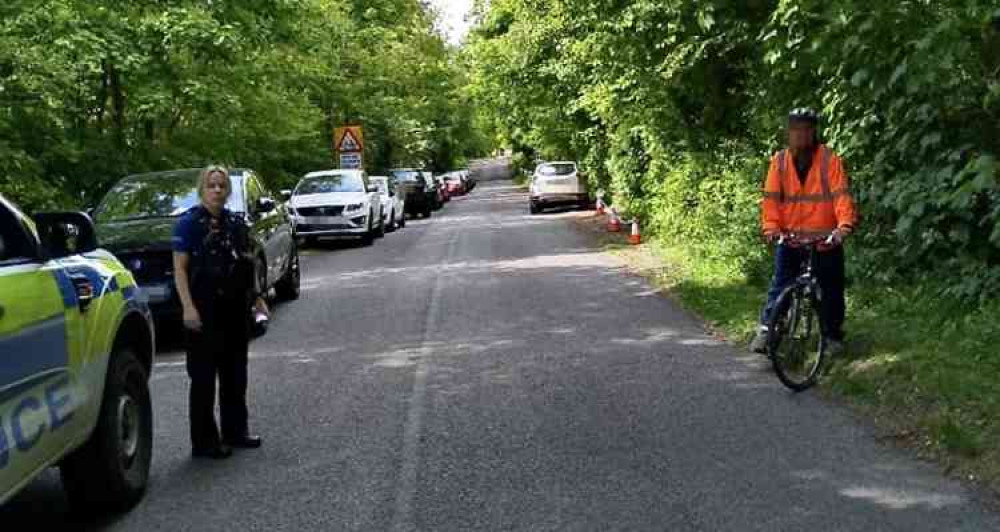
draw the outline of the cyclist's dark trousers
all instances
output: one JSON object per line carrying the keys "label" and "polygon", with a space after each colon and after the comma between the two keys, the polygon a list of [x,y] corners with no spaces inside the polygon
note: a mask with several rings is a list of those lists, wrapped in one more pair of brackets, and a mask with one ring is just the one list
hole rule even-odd
{"label": "cyclist's dark trousers", "polygon": [[188,331],[188,342],[186,366],[190,378],[189,403],[190,433],[192,446],[196,449],[210,449],[220,444],[220,435],[215,420],[214,410],[217,378],[219,385],[219,399],[222,436],[229,439],[239,438],[247,432],[248,414],[246,399],[247,390],[248,342],[246,315],[240,302],[234,305],[225,305],[230,311],[222,311],[219,305],[198,305],[202,320],[202,332]]}
{"label": "cyclist's dark trousers", "polygon": [[[832,250],[818,253],[814,272],[818,279],[823,295],[821,310],[825,322],[829,327],[824,334],[829,338],[841,340],[843,336],[843,325],[845,317],[845,293],[844,254],[842,245]],[[809,256],[809,250],[801,248],[793,248],[786,245],[778,245],[775,256],[775,274],[771,281],[765,308],[761,316],[761,323],[767,324],[782,291],[793,282],[800,273]]]}

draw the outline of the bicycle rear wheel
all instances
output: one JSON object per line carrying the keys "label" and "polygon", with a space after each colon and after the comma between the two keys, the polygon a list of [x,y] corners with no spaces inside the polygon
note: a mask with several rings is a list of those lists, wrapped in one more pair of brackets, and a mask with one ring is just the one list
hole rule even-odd
{"label": "bicycle rear wheel", "polygon": [[769,324],[768,356],[779,379],[787,387],[797,392],[805,390],[815,385],[824,361],[824,340],[821,330],[818,302],[800,287],[791,287],[780,296],[775,307],[775,311]]}

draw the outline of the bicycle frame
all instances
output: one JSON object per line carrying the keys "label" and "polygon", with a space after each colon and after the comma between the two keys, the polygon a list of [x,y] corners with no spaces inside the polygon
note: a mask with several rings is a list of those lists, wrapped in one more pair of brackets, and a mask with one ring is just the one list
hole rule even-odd
{"label": "bicycle frame", "polygon": [[[771,333],[768,345],[768,354],[777,375],[783,384],[795,391],[802,391],[814,385],[823,364],[826,326],[821,308],[822,290],[815,272],[817,268],[816,263],[819,251],[823,241],[796,242],[788,244],[797,248],[806,247],[809,252],[808,258],[801,266],[801,270],[792,283],[782,291],[776,302],[775,312],[779,313],[771,317],[768,325]],[[808,344],[815,331],[819,333],[818,344],[815,348],[817,357],[813,363],[808,362],[808,350],[813,349]],[[790,351],[777,355],[778,345],[794,342]],[[784,244],[793,237],[782,236],[778,244]],[[805,368],[809,369],[804,378],[800,378],[799,370]],[[829,244],[832,240],[828,238],[825,242]],[[803,344],[797,347],[799,341]],[[805,366],[799,365],[805,361]]]}
{"label": "bicycle frame", "polygon": [[805,290],[806,295],[814,294],[818,302],[822,300],[822,291],[817,277],[813,271],[816,269],[815,264],[818,252],[816,243],[809,245],[809,256],[801,273],[796,279],[795,285]]}

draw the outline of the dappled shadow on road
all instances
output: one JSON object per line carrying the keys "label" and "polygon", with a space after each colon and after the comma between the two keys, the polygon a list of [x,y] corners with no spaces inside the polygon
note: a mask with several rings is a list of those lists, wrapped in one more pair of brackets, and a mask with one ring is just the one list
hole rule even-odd
{"label": "dappled shadow on road", "polygon": [[561,253],[507,260],[458,260],[449,262],[393,267],[378,267],[326,275],[313,276],[302,282],[302,290],[307,291],[324,286],[334,287],[339,289],[373,287],[383,282],[385,276],[413,276],[415,280],[421,277],[431,277],[441,274],[447,274],[474,277],[482,275],[494,275],[556,269],[565,270],[564,275],[586,277],[597,273],[593,271],[582,271],[574,273],[574,269],[586,266],[595,266],[601,268],[614,268],[614,260],[601,253],[588,249],[568,249]]}
{"label": "dappled shadow on road", "polygon": [[[449,463],[447,471],[426,470],[427,482],[440,473],[465,488],[451,499],[440,494],[424,503],[455,507],[450,519],[428,517],[424,527],[473,528],[503,521],[502,515],[528,512],[527,522],[539,522],[561,502],[552,500],[553,486],[527,480],[539,466],[536,457],[544,455],[548,476],[575,478],[584,470],[590,482],[572,484],[573,500],[601,505],[610,495],[601,487],[614,479],[622,513],[595,518],[602,523],[633,523],[634,516],[677,511],[678,504],[698,515],[698,498],[730,497],[740,513],[692,518],[702,529],[740,529],[746,514],[754,515],[757,530],[811,528],[818,515],[841,515],[844,529],[871,529],[874,523],[950,523],[958,512],[971,511],[972,496],[959,485],[942,480],[937,471],[884,450],[848,414],[809,394],[791,395],[776,381],[763,357],[742,353],[706,331],[702,324],[659,295],[660,291],[641,279],[624,275],[618,262],[571,238],[559,250],[532,245],[511,232],[541,230],[551,221],[517,214],[496,222],[488,214],[452,217],[475,232],[504,231],[521,246],[493,245],[490,261],[459,255],[437,263],[344,272],[318,279],[315,286],[347,291],[376,289],[384,276],[396,276],[427,285],[442,276],[442,298],[450,312],[463,317],[446,320],[446,329],[432,329],[427,336],[395,337],[373,352],[369,344],[347,342],[346,351],[367,361],[360,374],[376,381],[383,372],[410,373],[427,367],[427,404],[432,416],[420,438],[428,463]],[[690,493],[667,501],[653,494]],[[499,312],[494,320],[480,312],[487,308]],[[704,493],[705,486],[717,486],[715,494]],[[487,516],[475,509],[494,506]],[[455,434],[463,434],[463,444],[455,444]],[[677,518],[662,514],[664,524]]]}
{"label": "dappled shadow on road", "polygon": [[[812,394],[789,394],[772,375],[764,359],[735,350],[642,279],[626,275],[617,259],[595,251],[591,240],[568,232],[557,241],[528,238],[532,232],[563,227],[578,212],[543,216],[456,212],[441,220],[451,227],[426,226],[421,243],[437,249],[455,243],[449,256],[387,261],[364,268],[309,274],[303,280],[303,299],[324,300],[326,306],[291,305],[277,316],[271,333],[251,347],[251,373],[269,388],[257,393],[307,393],[297,412],[283,395],[254,421],[275,431],[287,417],[308,416],[316,429],[340,436],[339,445],[300,434],[265,450],[300,482],[294,496],[308,501],[333,495],[316,493],[309,481],[322,470],[348,471],[362,479],[370,475],[356,464],[367,464],[346,445],[366,437],[376,418],[421,401],[425,408],[419,435],[419,484],[414,503],[418,529],[538,529],[543,522],[562,529],[845,530],[952,528],[976,509],[962,486],[941,480],[936,471],[879,447],[865,427]],[[222,464],[191,462],[181,440],[156,448],[161,457],[150,496],[179,511],[208,503],[196,500],[206,491],[228,489],[213,483],[238,468],[262,467],[253,454]],[[46,478],[8,515],[13,519],[60,519],[42,514],[45,504],[60,505]],[[441,310],[424,330],[396,329],[396,307],[425,316],[434,298]],[[418,372],[426,376],[425,396],[412,398],[390,385],[410,382]],[[183,361],[160,366],[157,379],[184,378]],[[330,515],[353,507],[351,502],[318,500]],[[292,389],[307,376],[320,376],[322,385],[305,391]],[[174,398],[172,416],[183,418],[183,398]],[[364,404],[354,396],[363,393],[386,394]],[[254,486],[254,497],[270,496],[266,487]]]}
{"label": "dappled shadow on road", "polygon": [[[421,364],[429,366],[428,405],[441,416],[422,435],[428,454],[453,447],[452,435],[474,433],[469,453],[447,454],[450,475],[458,485],[474,484],[470,500],[450,501],[466,509],[502,496],[494,485],[515,483],[532,468],[522,453],[547,456],[551,468],[564,459],[599,479],[604,475],[625,476],[624,498],[633,489],[635,498],[648,501],[650,482],[666,492],[690,489],[694,495],[707,484],[718,486],[719,496],[744,497],[733,505],[766,507],[782,499],[781,508],[771,508],[773,526],[753,529],[793,529],[809,526],[818,506],[846,514],[842,523],[891,523],[932,519],[931,514],[967,508],[972,499],[961,487],[941,480],[935,471],[878,449],[863,430],[843,429],[851,420],[812,396],[788,394],[767,371],[760,358],[733,359],[732,349],[715,338],[688,327],[634,326],[613,317],[607,325],[616,335],[590,335],[596,324],[608,320],[608,309],[574,313],[561,322],[547,315],[543,326],[534,312],[492,328],[489,333],[455,334],[425,342],[417,339],[361,354],[370,364],[366,372],[412,371]],[[600,496],[600,481],[592,487],[574,486],[574,499]],[[703,522],[705,528],[735,529],[740,528],[734,520]],[[701,470],[691,478],[675,469],[680,460],[689,462],[682,470]],[[507,504],[533,504],[505,494]],[[543,493],[527,490],[524,497],[544,497]],[[529,421],[514,413],[532,411]],[[578,463],[577,456],[589,456],[586,464]],[[483,419],[496,428],[483,427]]]}
{"label": "dappled shadow on road", "polygon": [[[650,491],[675,494],[689,489],[693,499],[709,485],[718,487],[715,496],[733,498],[734,516],[701,522],[703,529],[741,529],[736,515],[750,507],[767,509],[771,524],[752,527],[763,531],[813,527],[817,515],[843,514],[844,529],[869,529],[872,523],[934,522],[936,512],[947,522],[970,508],[971,497],[960,486],[943,481],[936,471],[876,448],[867,432],[850,427],[853,420],[810,395],[790,395],[778,384],[760,358],[732,359],[732,350],[715,338],[684,327],[635,327],[615,318],[607,325],[618,333],[602,338],[586,333],[609,314],[578,312],[561,324],[546,318],[544,328],[530,326],[538,318],[530,314],[487,334],[455,336],[422,344],[417,342],[366,355],[375,370],[411,370],[421,363],[429,365],[428,403],[443,416],[423,436],[428,453],[450,463],[449,475],[457,484],[477,487],[451,503],[465,509],[506,497],[506,510],[536,506],[546,496],[520,475],[534,466],[524,454],[547,457],[546,466],[572,476],[585,469],[593,484],[572,486],[573,499],[603,504],[602,479],[622,478],[621,497],[645,502],[631,507],[632,516],[649,511]],[[477,433],[466,453],[435,452],[452,447],[450,434]],[[522,486],[524,499],[501,491],[495,485]],[[514,412],[532,411],[531,420],[524,420]],[[576,340],[559,346],[557,338]],[[481,426],[486,418],[495,429]],[[684,506],[699,506],[690,499]]]}

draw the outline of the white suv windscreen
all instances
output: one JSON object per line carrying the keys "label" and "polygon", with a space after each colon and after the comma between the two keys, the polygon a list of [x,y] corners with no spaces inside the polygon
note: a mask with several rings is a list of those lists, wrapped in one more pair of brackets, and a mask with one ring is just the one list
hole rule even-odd
{"label": "white suv windscreen", "polygon": [[364,182],[361,176],[357,174],[331,174],[304,178],[295,191],[295,195],[300,195],[341,192],[365,192]]}
{"label": "white suv windscreen", "polygon": [[545,164],[538,167],[537,173],[539,176],[548,177],[564,176],[573,174],[576,170],[575,164],[565,163],[557,163],[555,164]]}

